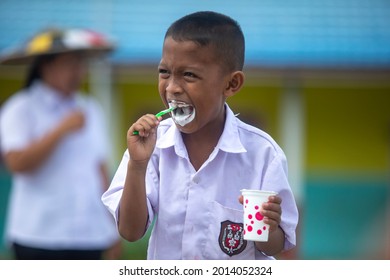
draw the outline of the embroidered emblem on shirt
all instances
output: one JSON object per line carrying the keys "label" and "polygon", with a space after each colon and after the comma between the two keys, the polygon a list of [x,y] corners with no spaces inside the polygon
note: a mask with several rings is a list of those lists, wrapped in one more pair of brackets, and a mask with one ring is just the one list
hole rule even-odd
{"label": "embroidered emblem on shirt", "polygon": [[221,223],[219,238],[219,244],[222,251],[227,255],[232,256],[241,253],[246,247],[247,241],[243,239],[243,234],[244,228],[242,223],[234,223],[228,220]]}

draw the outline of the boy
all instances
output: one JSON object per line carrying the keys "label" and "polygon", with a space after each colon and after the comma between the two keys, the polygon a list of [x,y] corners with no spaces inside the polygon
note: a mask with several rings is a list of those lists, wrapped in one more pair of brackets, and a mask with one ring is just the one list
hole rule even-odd
{"label": "boy", "polygon": [[[148,259],[273,259],[274,255],[295,246],[295,230],[298,218],[297,208],[287,180],[287,166],[285,156],[277,144],[265,133],[238,120],[226,103],[226,99],[240,91],[244,81],[243,67],[244,61],[244,36],[238,24],[227,16],[213,12],[198,12],[186,16],[173,23],[167,31],[164,40],[162,58],[159,65],[159,94],[165,106],[175,108],[171,113],[172,119],[165,120],[150,113],[137,120],[128,130],[126,151],[109,189],[101,198],[116,219],[120,234],[129,241],[135,241],[141,238],[156,215],[156,219],[148,248]],[[275,190],[279,196],[271,196],[263,206],[264,221],[271,226],[269,242],[256,242],[243,240],[243,210],[240,192],[242,188]]]}

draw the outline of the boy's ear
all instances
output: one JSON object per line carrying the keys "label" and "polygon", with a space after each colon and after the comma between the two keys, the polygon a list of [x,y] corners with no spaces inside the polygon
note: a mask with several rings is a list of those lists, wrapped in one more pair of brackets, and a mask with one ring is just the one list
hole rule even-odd
{"label": "boy's ear", "polygon": [[232,73],[231,72],[230,78],[227,83],[227,85],[225,89],[225,97],[227,98],[236,94],[242,87],[243,86],[245,77],[243,72],[241,71],[236,71]]}

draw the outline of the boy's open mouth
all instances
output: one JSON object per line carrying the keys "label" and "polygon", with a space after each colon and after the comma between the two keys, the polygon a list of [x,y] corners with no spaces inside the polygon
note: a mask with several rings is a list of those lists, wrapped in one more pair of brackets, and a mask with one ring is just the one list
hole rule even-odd
{"label": "boy's open mouth", "polygon": [[172,100],[173,101],[169,101],[169,106],[170,108],[174,107],[175,109],[171,112],[172,118],[176,124],[181,125],[179,126],[184,126],[191,122],[195,117],[195,108],[190,104],[185,103],[180,101]]}

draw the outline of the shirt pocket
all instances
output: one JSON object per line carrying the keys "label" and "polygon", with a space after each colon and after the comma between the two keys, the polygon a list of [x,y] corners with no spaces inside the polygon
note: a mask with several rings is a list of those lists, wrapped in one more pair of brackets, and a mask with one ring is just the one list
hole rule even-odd
{"label": "shirt pocket", "polygon": [[203,249],[203,254],[206,259],[228,260],[239,259],[255,259],[255,249],[254,242],[243,240],[243,233],[244,229],[243,224],[243,211],[226,207],[215,201],[209,203],[209,224],[207,229],[205,246]]}

